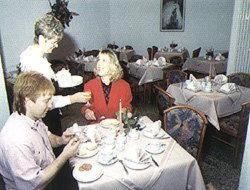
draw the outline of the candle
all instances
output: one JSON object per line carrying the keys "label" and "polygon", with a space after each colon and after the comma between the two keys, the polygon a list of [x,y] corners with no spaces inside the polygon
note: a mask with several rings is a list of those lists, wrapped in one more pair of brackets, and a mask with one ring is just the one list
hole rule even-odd
{"label": "candle", "polygon": [[119,121],[121,125],[122,122],[122,103],[120,98],[119,103]]}

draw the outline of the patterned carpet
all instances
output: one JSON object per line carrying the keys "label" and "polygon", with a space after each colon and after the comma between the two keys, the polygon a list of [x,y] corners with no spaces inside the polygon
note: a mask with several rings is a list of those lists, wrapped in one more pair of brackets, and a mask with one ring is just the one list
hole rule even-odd
{"label": "patterned carpet", "polygon": [[[232,156],[233,158],[233,153],[231,149],[223,144],[210,139],[209,135],[206,135],[205,138],[206,144],[204,148],[203,157],[203,161],[201,166],[201,170],[205,183],[205,184],[212,183],[214,187],[218,190],[236,190],[239,184],[240,170],[233,167]],[[73,125],[74,122],[76,122],[80,125],[82,121],[82,117],[80,113],[80,104],[76,104],[68,107],[62,111],[63,115],[62,120],[62,128],[64,129]],[[140,102],[136,102],[136,104],[134,107],[136,113],[141,116],[146,115],[154,121],[158,120],[158,111],[154,103],[148,104],[144,104]],[[207,128],[212,127],[211,125]]]}

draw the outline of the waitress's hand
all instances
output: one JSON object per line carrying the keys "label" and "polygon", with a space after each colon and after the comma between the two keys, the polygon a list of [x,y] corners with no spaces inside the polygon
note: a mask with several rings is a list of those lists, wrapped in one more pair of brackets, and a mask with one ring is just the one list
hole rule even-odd
{"label": "waitress's hand", "polygon": [[91,94],[84,92],[78,92],[72,95],[70,95],[70,99],[71,103],[85,103],[90,100],[91,96]]}
{"label": "waitress's hand", "polygon": [[88,120],[96,120],[96,119],[95,115],[93,111],[89,109],[86,109],[85,112],[85,118]]}

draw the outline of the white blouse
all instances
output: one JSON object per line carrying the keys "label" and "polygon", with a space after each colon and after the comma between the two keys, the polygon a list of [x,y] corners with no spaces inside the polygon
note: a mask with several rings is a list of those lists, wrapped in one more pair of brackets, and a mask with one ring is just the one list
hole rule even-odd
{"label": "white blouse", "polygon": [[[51,67],[51,65],[48,61],[46,57],[42,57],[36,56],[40,53],[38,48],[35,48],[31,46],[30,46],[20,54],[20,67],[22,72],[29,71],[35,71],[40,73],[50,80],[52,79],[56,80],[56,76],[54,72]],[[52,100],[53,102],[53,108],[60,108],[65,106],[71,104],[69,96],[53,96]]]}

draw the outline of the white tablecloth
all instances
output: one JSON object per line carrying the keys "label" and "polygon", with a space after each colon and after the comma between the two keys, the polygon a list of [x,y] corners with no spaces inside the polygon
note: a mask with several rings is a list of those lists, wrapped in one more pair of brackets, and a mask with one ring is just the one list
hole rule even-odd
{"label": "white tablecloth", "polygon": [[220,129],[219,125],[218,118],[222,117],[227,116],[240,111],[242,102],[250,101],[250,89],[243,87],[239,86],[239,91],[235,92],[231,94],[226,94],[215,91],[209,93],[200,91],[201,92],[194,92],[183,87],[185,86],[182,82],[177,84],[172,84],[168,87],[167,91],[175,98],[175,104],[185,104],[190,105],[195,107],[201,111],[207,116],[210,123],[215,126],[218,130]]}
{"label": "white tablecloth", "polygon": [[131,75],[139,79],[140,79],[139,84],[140,85],[142,85],[146,83],[149,83],[161,80],[163,79],[163,69],[167,68],[173,65],[169,63],[166,64],[166,66],[157,67],[155,66],[151,66],[139,65],[135,63],[130,63],[128,64],[129,70]]}
{"label": "white tablecloth", "polygon": [[[149,168],[142,170],[133,170],[128,168],[129,175],[127,175],[124,170],[122,165],[118,162],[112,165],[107,166],[99,165],[103,168],[104,172],[103,176],[99,179],[93,182],[88,183],[84,183],[78,182],[79,189],[82,190],[88,189],[89,190],[109,190],[113,189],[126,190],[163,190],[167,189],[172,190],[184,190],[189,189],[196,190],[205,190],[205,186],[203,180],[199,167],[195,159],[180,146],[171,138],[161,140],[166,144],[166,149],[163,153],[158,155],[154,155],[154,159],[160,164],[159,168],[152,164]],[[137,147],[143,148],[146,144],[152,140],[152,139],[147,138],[140,134],[140,138],[137,140],[133,140],[128,138],[128,142],[126,144],[125,151],[119,153],[121,156],[125,153],[127,149],[131,149]],[[96,162],[96,155],[95,157],[84,159],[78,158],[74,158],[70,161],[72,165],[82,162],[89,162],[91,163]],[[95,125],[98,127],[100,125]]]}

